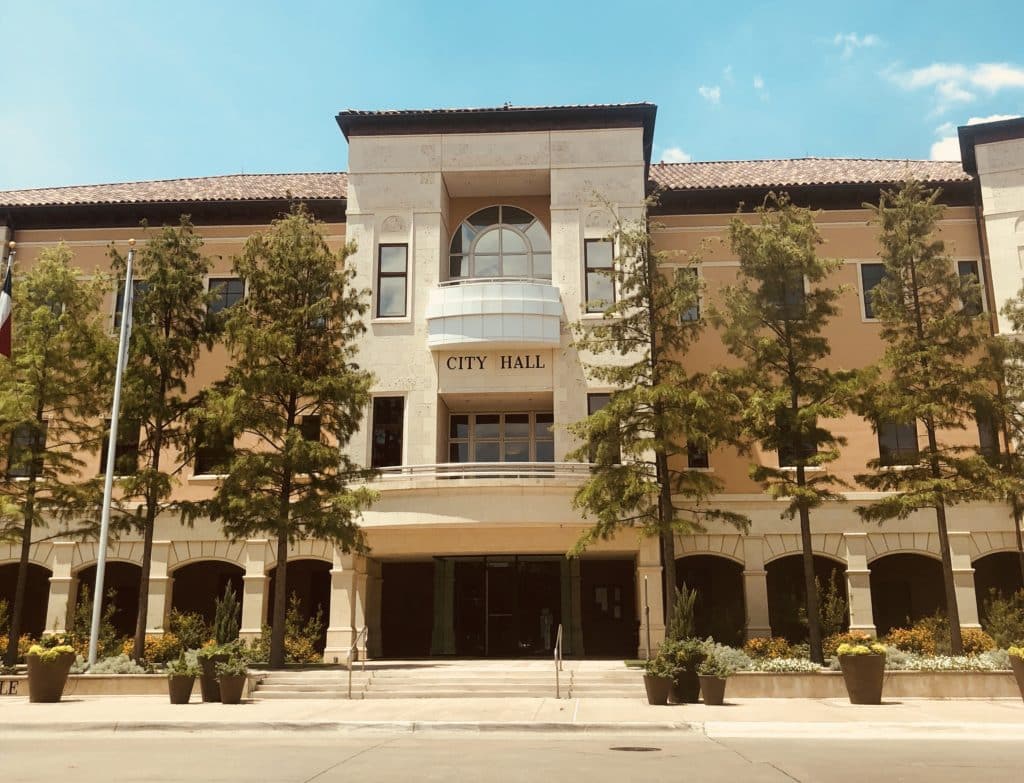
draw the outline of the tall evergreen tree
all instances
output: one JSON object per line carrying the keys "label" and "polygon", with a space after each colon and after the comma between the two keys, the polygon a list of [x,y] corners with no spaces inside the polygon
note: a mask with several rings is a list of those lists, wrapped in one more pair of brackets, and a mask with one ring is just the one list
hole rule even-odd
{"label": "tall evergreen tree", "polygon": [[666,628],[672,625],[676,586],[674,534],[701,532],[709,521],[722,521],[743,529],[749,524],[745,516],[709,506],[710,497],[721,489],[721,482],[713,473],[689,467],[689,455],[698,451],[706,453],[731,437],[730,397],[719,387],[716,374],[689,370],[685,356],[704,326],[699,317],[700,287],[695,258],[680,267],[666,252],[656,249],[646,217],[633,221],[617,220],[608,238],[615,251],[609,274],[617,293],[598,322],[584,320],[573,325],[577,345],[590,378],[614,390],[607,406],[568,428],[582,443],[567,458],[592,462],[592,471],[574,495],[574,506],[595,521],[578,541],[573,553],[579,553],[597,539],[608,539],[624,528],[637,528],[645,535],[658,536],[661,544]]}
{"label": "tall evergreen tree", "polygon": [[988,496],[996,482],[995,469],[976,449],[957,444],[951,435],[975,420],[977,401],[989,393],[988,376],[980,357],[985,331],[984,316],[963,304],[979,299],[978,281],[962,281],[942,240],[937,237],[937,224],[945,210],[938,200],[940,193],[911,180],[896,191],[883,191],[878,205],[868,205],[879,228],[880,256],[886,269],[882,281],[872,290],[872,307],[881,324],[881,336],[886,345],[878,376],[871,382],[863,398],[863,411],[876,427],[885,422],[922,424],[926,443],[911,453],[903,450],[900,466],[883,456],[869,463],[874,472],[856,477],[864,486],[890,494],[857,510],[863,519],[876,522],[904,518],[924,508],[934,510],[940,546],[947,612],[951,631],[951,649],[955,655],[963,652],[948,533],[947,510],[950,506]]}
{"label": "tall evergreen tree", "polygon": [[[207,311],[210,298],[205,289],[205,279],[211,264],[202,252],[202,242],[187,216],[182,216],[178,226],[165,226],[138,250],[134,272],[140,288],[134,301],[131,340],[124,387],[120,431],[126,435],[137,428],[139,437],[137,454],[128,454],[125,463],[118,466],[121,504],[139,504],[136,512],[119,521],[132,525],[143,537],[142,561],[133,655],[137,660],[143,657],[148,608],[148,599],[155,521],[160,511],[174,508],[169,501],[181,464],[167,465],[165,450],[184,447],[187,431],[185,417],[194,400],[186,390],[203,345],[211,347],[213,333]],[[123,276],[125,260],[113,249],[112,255],[116,272]]]}
{"label": "tall evergreen tree", "polygon": [[[61,535],[89,535],[97,529],[102,487],[95,476],[83,477],[84,455],[96,451],[102,435],[102,408],[109,398],[115,349],[101,303],[108,283],[101,275],[85,282],[81,271],[72,265],[72,253],[65,244],[45,249],[30,269],[15,284],[13,298],[16,304],[10,360],[0,359],[0,454],[5,470],[0,479],[0,496],[10,512],[7,535],[22,543],[5,660],[6,665],[15,664],[25,605],[30,549],[33,542]],[[35,530],[57,523],[54,534],[39,537]]]}
{"label": "tall evergreen tree", "polygon": [[823,243],[811,210],[794,206],[786,195],[771,194],[755,211],[760,223],[753,225],[736,216],[729,225],[729,241],[740,263],[737,282],[723,290],[721,307],[713,318],[729,351],[744,363],[732,376],[742,403],[740,415],[745,433],[768,451],[778,451],[780,467],[760,464],[753,467],[750,475],[775,498],[787,501],[783,518],[799,517],[804,577],[804,595],[809,634],[811,661],[823,662],[822,641],[811,534],[811,511],[825,503],[845,500],[833,488],[843,483],[831,473],[817,471],[836,459],[845,440],[828,429],[826,420],[839,418],[848,408],[855,373],[831,371],[823,364],[830,354],[830,345],[823,333],[838,310],[839,289],[828,286],[828,279],[843,262],[819,257],[816,249]]}
{"label": "tall evergreen tree", "polygon": [[369,399],[370,374],[358,367],[356,338],[365,331],[362,319],[367,310],[366,291],[353,287],[353,269],[344,264],[353,246],[331,251],[318,224],[301,205],[274,223],[268,233],[251,237],[233,263],[235,274],[247,281],[248,297],[230,310],[224,329],[232,360],[224,381],[208,393],[202,412],[204,433],[226,432],[240,437],[210,505],[211,515],[232,539],[267,534],[276,547],[276,575],[273,602],[270,665],[283,666],[287,591],[288,543],[307,538],[328,539],[346,551],[362,551],[366,544],[356,520],[376,495],[368,488],[351,484],[369,478],[373,473],[354,464],[343,450],[357,430]]}

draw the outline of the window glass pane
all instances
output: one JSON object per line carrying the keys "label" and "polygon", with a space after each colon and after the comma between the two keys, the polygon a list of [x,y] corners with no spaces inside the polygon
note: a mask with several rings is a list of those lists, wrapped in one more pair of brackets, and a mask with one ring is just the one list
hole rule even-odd
{"label": "window glass pane", "polygon": [[974,261],[960,261],[957,265],[962,287],[972,287],[973,291],[966,292],[963,297],[963,312],[968,315],[978,315],[983,311],[982,300],[982,292],[980,288],[980,279],[978,263]]}
{"label": "window glass pane", "polygon": [[903,423],[895,422],[880,422],[878,429],[878,436],[880,461],[885,465],[893,465],[910,464],[916,461],[918,451],[917,440],[916,422]]}
{"label": "window glass pane", "polygon": [[[692,305],[682,311],[681,316],[682,321],[687,322],[700,321],[700,311],[699,294],[696,302],[695,300]],[[689,268],[681,271],[695,280],[698,276],[697,269]]]}
{"label": "window glass pane", "polygon": [[709,459],[707,451],[694,444],[687,444],[688,467],[692,469],[705,469],[709,467]]}
{"label": "window glass pane", "polygon": [[[45,447],[48,425],[44,420],[41,424],[41,430],[37,430],[27,423],[18,424],[12,433],[10,451],[8,458],[7,476],[12,477],[30,477],[32,465],[31,451],[42,451]],[[40,458],[35,461],[35,475],[41,475],[44,465],[44,459]],[[38,444],[33,448],[34,443]]]}
{"label": "window glass pane", "polygon": [[515,232],[504,228],[501,232],[501,250],[502,254],[525,254],[527,251],[527,247],[523,238]]}
{"label": "window glass pane", "polygon": [[454,438],[468,438],[470,434],[469,419],[468,415],[452,415],[450,419],[449,437]]}
{"label": "window glass pane", "polygon": [[506,224],[524,228],[532,222],[534,218],[531,214],[519,208],[507,206],[502,207],[501,222]]}
{"label": "window glass pane", "polygon": [[469,276],[469,261],[467,257],[463,256],[452,256],[450,259],[450,269],[449,274],[450,278],[460,278]]}
{"label": "window glass pane", "polygon": [[475,267],[472,274],[476,277],[496,277],[500,276],[500,256],[494,255],[476,255],[474,259]]}
{"label": "window glass pane", "polygon": [[588,395],[588,415],[591,415],[606,406],[610,401],[610,394],[606,393],[594,393]]}
{"label": "window glass pane", "polygon": [[[114,474],[120,476],[127,476],[134,475],[138,469],[139,445],[141,428],[138,422],[128,422],[121,420],[118,427],[118,434],[114,459],[115,463]],[[106,427],[101,446],[99,472],[101,474],[105,473],[108,454],[110,431],[110,420],[108,419],[104,421]]]}
{"label": "window glass pane", "polygon": [[554,462],[554,445],[553,441],[549,440],[547,441],[538,441],[536,444],[536,462]]}
{"label": "window glass pane", "polygon": [[499,438],[499,432],[500,416],[495,414],[476,415],[475,422],[475,436],[478,440],[484,438]]}
{"label": "window glass pane", "polygon": [[602,240],[588,240],[585,247],[586,257],[586,264],[589,269],[602,268],[611,268],[613,259],[612,244],[610,241]]}
{"label": "window glass pane", "polygon": [[506,255],[503,258],[502,276],[509,277],[525,277],[529,275],[528,255],[514,255],[510,256]]}
{"label": "window glass pane", "polygon": [[[124,300],[124,281],[120,280],[116,296],[114,316],[114,328],[120,327],[121,321],[121,316]],[[147,284],[145,280],[134,279],[133,282],[133,289],[134,293],[133,302],[133,313],[135,313],[138,306],[138,302],[141,296],[143,296],[147,288]]]}
{"label": "window glass pane", "polygon": [[872,264],[861,264],[861,277],[864,294],[864,314],[865,318],[876,318],[872,306],[872,290],[880,283],[884,276],[885,270],[884,264]]}
{"label": "window glass pane", "polygon": [[495,206],[480,210],[469,217],[466,222],[474,227],[481,228],[493,225],[499,223],[499,208]]}
{"label": "window glass pane", "polygon": [[371,466],[375,468],[402,465],[404,417],[404,397],[375,397],[373,403],[373,421]]}
{"label": "window glass pane", "polygon": [[469,442],[462,442],[460,443],[449,443],[449,462],[460,463],[464,463],[469,462]]}
{"label": "window glass pane", "polygon": [[479,237],[474,248],[475,253],[499,253],[500,229],[494,229],[483,234]]}
{"label": "window glass pane", "polygon": [[318,415],[307,415],[302,417],[301,422],[300,429],[303,439],[310,441],[320,441],[321,431],[321,417]]}
{"label": "window glass pane", "polygon": [[407,248],[404,244],[400,246],[380,246],[380,272],[384,274],[394,273],[399,274],[403,274],[406,272]]}
{"label": "window glass pane", "polygon": [[551,256],[547,253],[534,254],[532,275],[537,278],[551,280]]}
{"label": "window glass pane", "polygon": [[474,461],[479,462],[496,462],[500,461],[500,444],[496,441],[487,441],[483,442],[477,441]]}
{"label": "window glass pane", "polygon": [[506,441],[505,446],[505,461],[512,462],[530,462],[530,455],[529,440],[523,441]]}
{"label": "window glass pane", "polygon": [[606,274],[592,272],[587,274],[587,312],[603,312],[613,301],[613,282]]}
{"label": "window glass pane", "polygon": [[976,420],[979,436],[979,448],[981,453],[986,456],[991,457],[998,456],[999,450],[998,442],[998,437],[992,417],[987,412],[976,411]]}
{"label": "window glass pane", "polygon": [[537,413],[535,420],[535,437],[539,440],[553,438],[553,413]]}
{"label": "window glass pane", "polygon": [[529,414],[523,413],[519,414],[507,414],[505,418],[505,438],[529,438],[530,432]]}
{"label": "window glass pane", "polygon": [[380,279],[378,307],[378,315],[383,317],[404,316],[406,304],[406,279],[402,277],[385,277]]}
{"label": "window glass pane", "polygon": [[210,278],[208,286],[208,290],[216,296],[209,304],[208,309],[210,313],[218,313],[235,304],[243,298],[244,292],[244,282],[239,278]]}
{"label": "window glass pane", "polygon": [[546,252],[550,251],[550,239],[544,226],[539,220],[535,220],[525,231],[534,252]]}

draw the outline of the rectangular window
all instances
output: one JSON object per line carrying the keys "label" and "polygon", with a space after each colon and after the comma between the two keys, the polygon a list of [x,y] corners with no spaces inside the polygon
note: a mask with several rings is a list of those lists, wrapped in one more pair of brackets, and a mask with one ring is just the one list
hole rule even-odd
{"label": "rectangular window", "polygon": [[241,278],[233,277],[225,277],[221,278],[210,278],[208,282],[208,292],[214,295],[208,305],[208,312],[214,314],[224,311],[243,299],[245,290],[244,282]]}
{"label": "rectangular window", "polygon": [[32,475],[41,476],[44,465],[44,459],[40,456],[34,460],[34,470],[31,456],[33,452],[42,452],[45,447],[48,426],[48,422],[42,421],[38,429],[29,423],[19,424],[12,433],[8,459],[7,474],[8,478],[28,478]]}
{"label": "rectangular window", "polygon": [[[119,329],[121,324],[121,318],[124,301],[124,281],[120,279],[115,300],[115,305],[113,321],[113,325],[114,329]],[[133,289],[134,293],[133,302],[133,313],[134,313],[138,300],[145,292],[147,288],[147,284],[145,280],[133,279]]]}
{"label": "rectangular window", "polygon": [[379,248],[377,290],[377,317],[404,317],[406,313],[408,265],[408,244],[381,244]]}
{"label": "rectangular window", "polygon": [[688,468],[693,469],[707,469],[710,467],[709,462],[709,455],[706,449],[692,443],[687,443],[687,450]]}
{"label": "rectangular window", "polygon": [[195,459],[195,475],[211,475],[222,474],[226,472],[234,451],[233,438],[220,433],[201,433],[200,442],[196,450]]}
{"label": "rectangular window", "polygon": [[613,267],[613,243],[607,240],[589,239],[585,241],[585,308],[587,313],[601,313],[615,302],[614,280],[611,275]]}
{"label": "rectangular window", "polygon": [[917,460],[918,448],[916,421],[904,422],[883,421],[878,424],[879,457],[881,464],[890,466],[914,464]]}
{"label": "rectangular window", "polygon": [[998,431],[992,417],[988,412],[978,409],[975,414],[975,419],[977,424],[979,437],[979,450],[981,454],[987,458],[992,459],[998,457],[1000,453]]}
{"label": "rectangular window", "polygon": [[[115,461],[114,474],[120,476],[127,476],[134,475],[138,469],[140,434],[141,428],[139,422],[119,421],[117,442],[115,449]],[[101,447],[99,471],[103,475],[106,470],[110,429],[110,419],[105,421],[105,432]]]}
{"label": "rectangular window", "polygon": [[[699,287],[697,298],[691,306],[683,310],[681,314],[681,320],[684,322],[695,322],[700,320],[700,310]],[[692,276],[696,280],[698,277],[698,270],[694,268],[688,268],[681,271]]]}
{"label": "rectangular window", "polygon": [[[780,445],[778,452],[779,467],[796,467],[798,460],[798,454],[792,447]],[[789,431],[789,416],[793,414],[788,409],[779,411],[776,415],[776,426],[780,435],[780,443],[786,443],[787,435]],[[806,461],[817,454],[817,443],[803,444],[802,451],[802,460]]]}
{"label": "rectangular window", "polygon": [[456,463],[518,462],[554,462],[553,412],[516,412],[508,413],[453,414],[449,417],[449,462]]}
{"label": "rectangular window", "polygon": [[874,312],[872,302],[872,291],[883,279],[885,272],[885,266],[881,263],[865,263],[860,265],[860,271],[863,294],[863,310],[865,319],[874,319],[877,317]]}
{"label": "rectangular window", "polygon": [[[600,411],[610,403],[611,393],[592,393],[587,395],[588,416]],[[609,438],[607,444],[611,464],[621,464],[621,451],[616,432],[614,437]],[[590,449],[589,462],[594,463],[601,462],[603,448],[593,444]]]}
{"label": "rectangular window", "polygon": [[975,286],[974,291],[964,295],[962,312],[969,316],[976,316],[984,312],[984,293],[979,269],[979,263],[975,261],[957,261],[957,268],[962,287]]}
{"label": "rectangular window", "polygon": [[319,442],[321,439],[321,417],[318,415],[306,415],[301,417],[300,429],[303,439],[309,441]]}
{"label": "rectangular window", "polygon": [[804,310],[805,295],[804,278],[800,269],[789,270],[786,279],[780,284],[765,286],[771,304],[783,318],[792,320],[802,317]]}
{"label": "rectangular window", "polygon": [[403,464],[404,399],[401,395],[392,397],[375,397],[373,401],[372,426],[371,467],[376,468],[399,466]]}

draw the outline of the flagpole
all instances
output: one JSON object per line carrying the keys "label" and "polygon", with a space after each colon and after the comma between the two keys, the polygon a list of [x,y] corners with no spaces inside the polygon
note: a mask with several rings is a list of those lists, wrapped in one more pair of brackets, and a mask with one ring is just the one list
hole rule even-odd
{"label": "flagpole", "polygon": [[90,668],[97,662],[97,647],[102,609],[103,592],[112,500],[113,479],[116,459],[116,448],[123,372],[127,357],[130,334],[133,297],[133,268],[135,239],[130,239],[122,301],[119,342],[109,431],[103,500],[96,572],[88,653],[88,664]]}

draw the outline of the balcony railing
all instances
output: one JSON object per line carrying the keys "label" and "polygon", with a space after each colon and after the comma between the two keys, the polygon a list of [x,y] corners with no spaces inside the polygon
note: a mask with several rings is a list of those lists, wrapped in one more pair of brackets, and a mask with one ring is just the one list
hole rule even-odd
{"label": "balcony railing", "polygon": [[443,281],[438,284],[441,287],[476,284],[517,282],[526,283],[533,283],[543,285],[552,285],[552,278],[533,277],[527,276],[508,276],[506,277],[467,277],[453,278]]}
{"label": "balcony railing", "polygon": [[590,465],[585,463],[549,462],[484,462],[482,463],[446,463],[394,466],[380,469],[380,480],[389,481],[400,479],[473,479],[490,478],[513,479],[538,478],[563,478],[582,477],[589,473]]}

